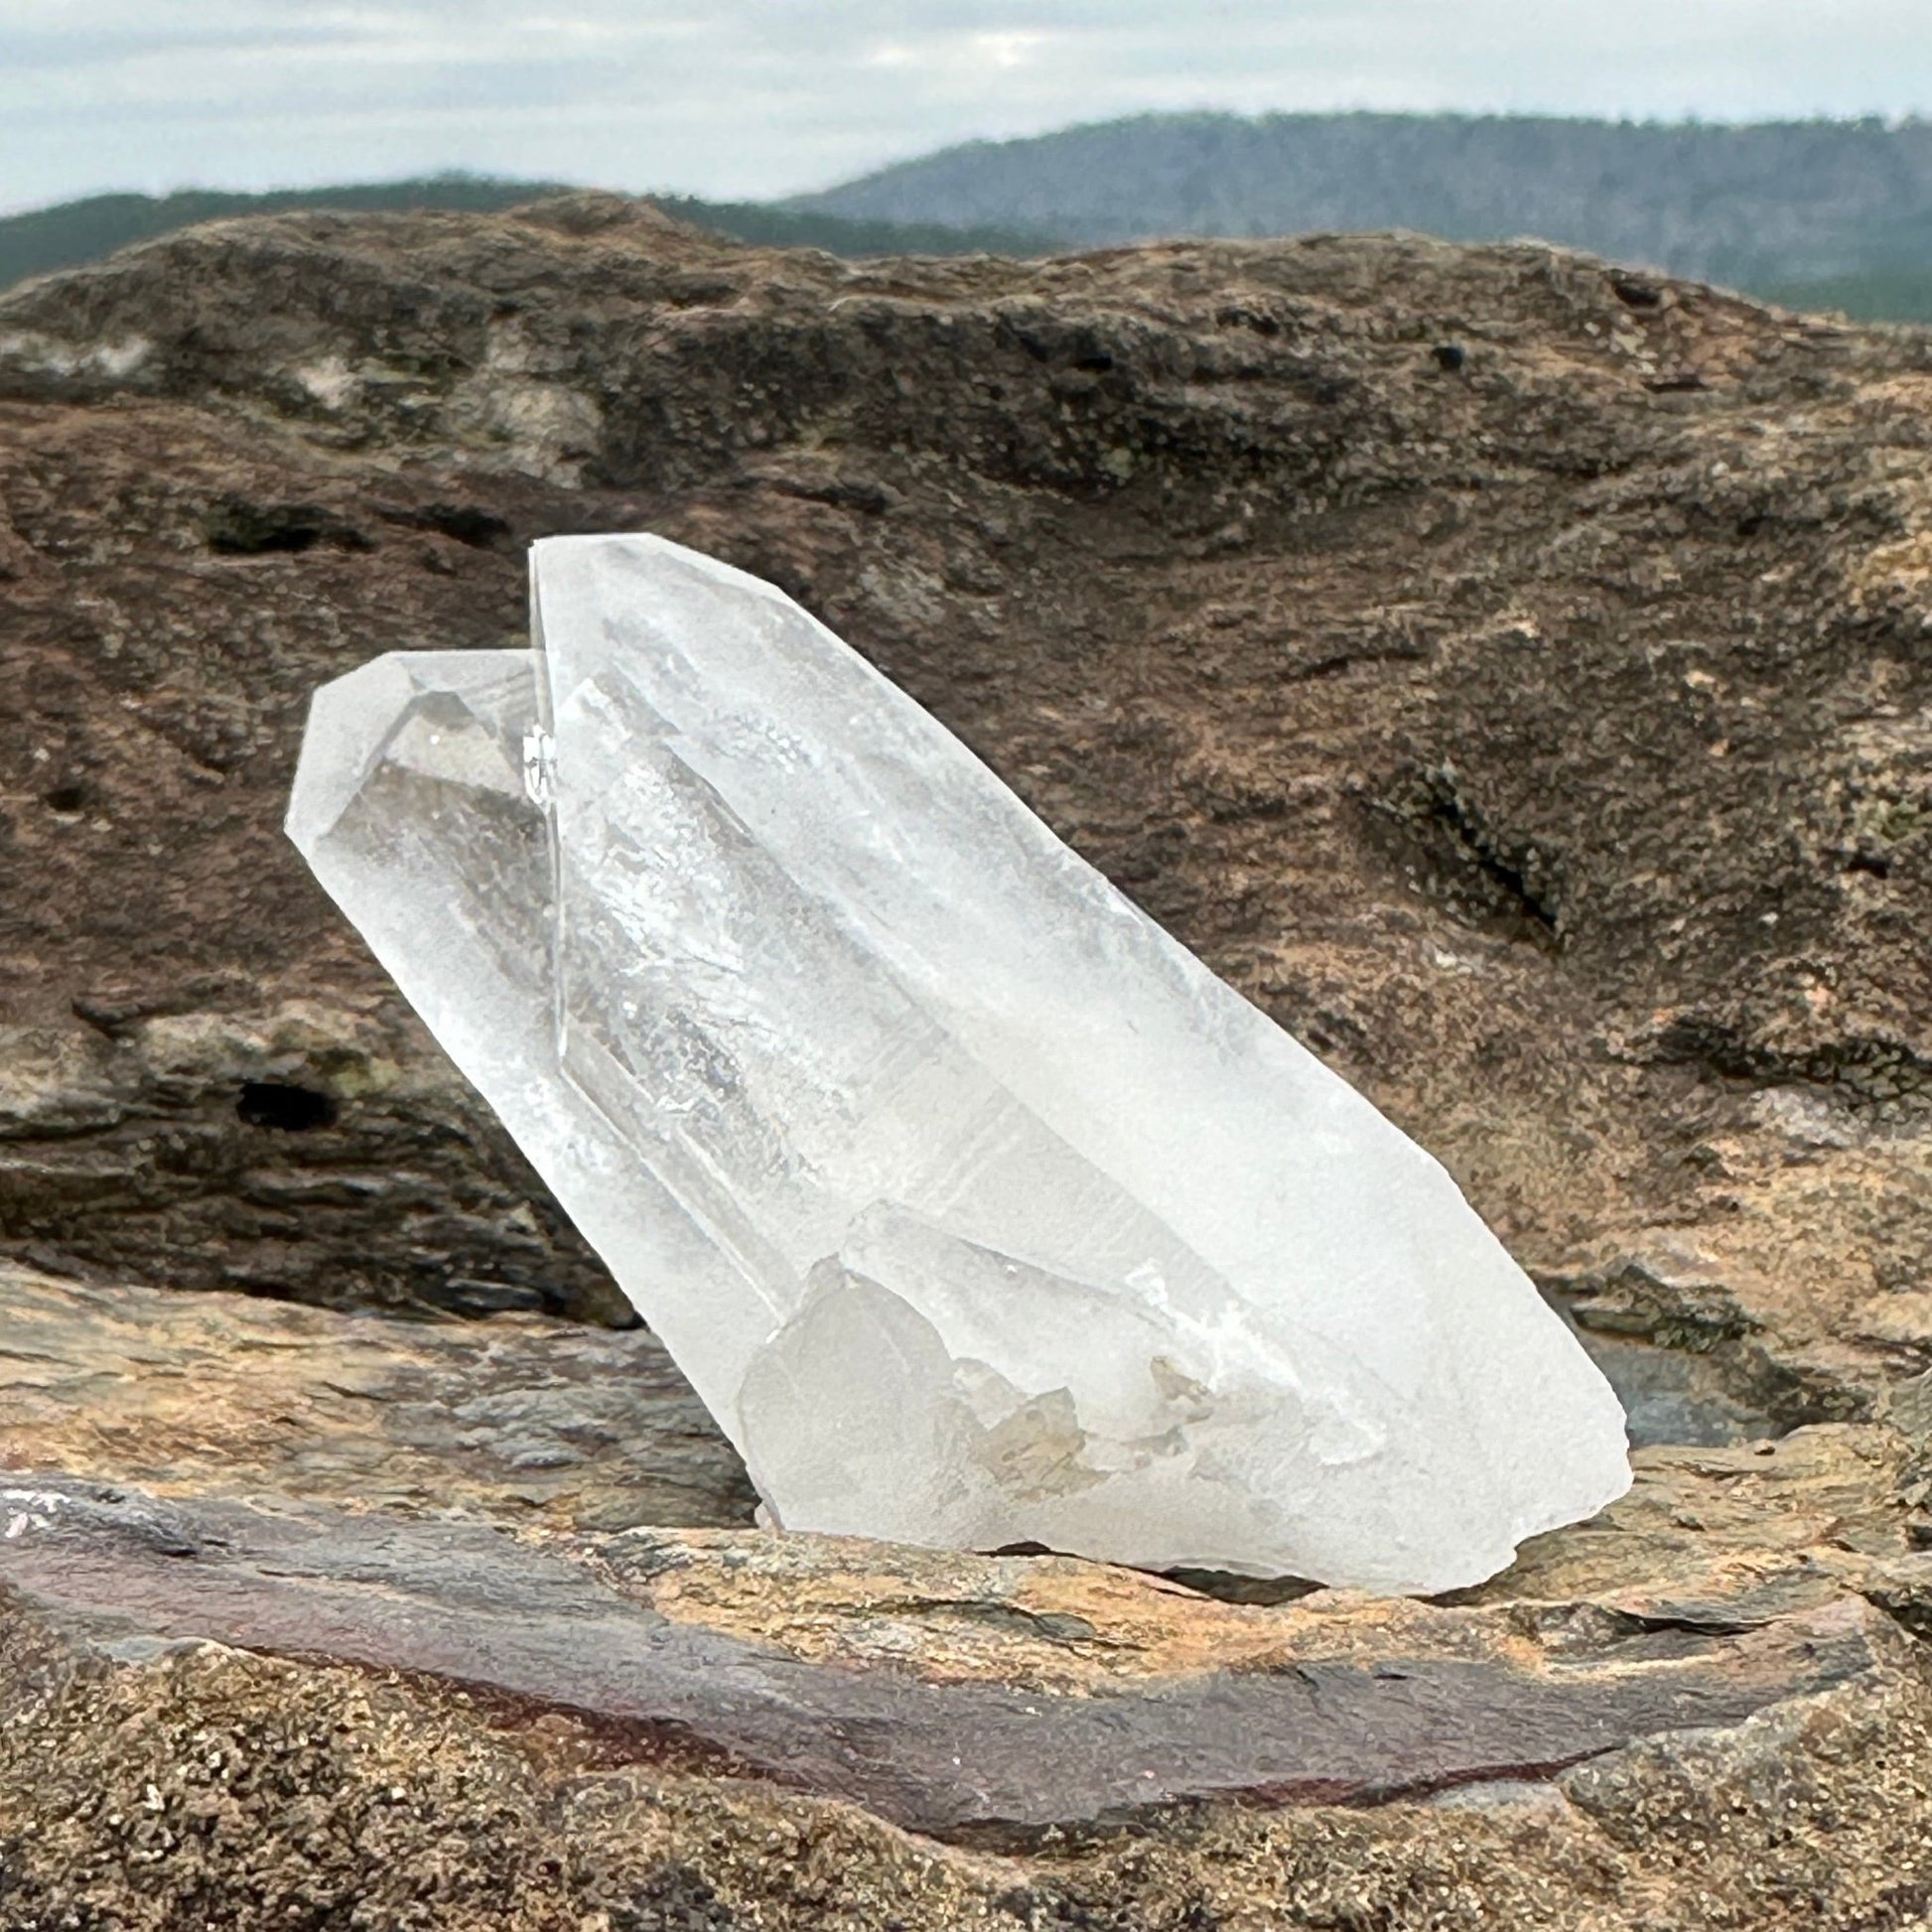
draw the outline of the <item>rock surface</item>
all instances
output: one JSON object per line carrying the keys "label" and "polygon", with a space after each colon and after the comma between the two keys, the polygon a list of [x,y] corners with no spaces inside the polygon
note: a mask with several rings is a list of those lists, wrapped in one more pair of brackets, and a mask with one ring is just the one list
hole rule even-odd
{"label": "rock surface", "polygon": [[[1074,1695],[993,1673],[965,1682],[823,1667],[636,1604],[628,1585],[663,1561],[655,1541],[624,1538],[528,1550],[492,1531],[389,1521],[299,1506],[187,1505],[50,1476],[0,1489],[13,1548],[0,1561],[14,1595],[53,1624],[114,1644],[213,1642],[452,1681],[498,1698],[596,1717],[638,1757],[666,1758],[836,1798],[929,1836],[1019,1842],[1053,1827],[1129,1821],[1189,1800],[1366,1803],[1502,1779],[1541,1779],[1658,1732],[1736,1725],[1772,1706],[1837,1690],[1871,1676],[1904,1647],[1877,1613],[1850,1604],[1661,1638],[1602,1619],[1554,1617],[1532,1643],[1493,1613],[1444,1611],[1433,1626],[1366,1648],[1354,1628],[1320,1629],[1318,1608],[1261,1613],[1278,1625],[1242,1669],[1084,1686]],[[843,1554],[855,1569],[878,1547],[918,1586],[928,1557],[860,1543]],[[1076,1632],[1085,1618],[1014,1606],[1011,1616]],[[1003,1579],[980,1580],[967,1565],[965,1587],[998,1602]]]}
{"label": "rock surface", "polygon": [[1539,248],[1459,249],[1405,238],[1169,247],[1028,266],[981,260],[861,265],[729,247],[615,201],[582,197],[517,217],[289,218],[213,226],[0,301],[0,568],[8,573],[0,832],[14,892],[0,908],[0,1226],[38,1265],[329,1301],[620,1313],[617,1298],[493,1126],[413,1026],[276,832],[308,691],[383,647],[514,644],[523,632],[522,541],[553,530],[647,526],[736,560],[792,591],[987,756],[1057,830],[1437,1154],[1532,1272],[1569,1290],[1588,1320],[1700,1350],[1739,1401],[1790,1421],[1866,1413],[1875,1381],[1929,1359],[1932,843],[1930,349],[1917,334],[1845,331]]}
{"label": "rock surface", "polygon": [[86,1286],[0,1264],[0,1466],[56,1468],[145,1485],[163,1494],[293,1492],[314,1503],[434,1513],[454,1511],[521,1529],[545,1521],[576,1529],[751,1524],[756,1500],[739,1461],[654,1337],[510,1314],[482,1323],[397,1321],[225,1296],[183,1295],[133,1286]]}
{"label": "rock surface", "polygon": [[[535,1407],[552,1442],[612,1424],[606,1375],[581,1380],[582,1350],[628,1349],[647,1373],[651,1343],[509,1316],[434,1326],[162,1291],[87,1289],[16,1273],[0,1299],[0,1351],[33,1385],[0,1419],[0,1924],[169,1927],[195,1922],[517,1926],[1264,1926],[1297,1914],[1312,1924],[1800,1927],[1902,1923],[1932,1896],[1932,1695],[1912,1631],[1932,1615],[1932,1564],[1914,1531],[1924,1451],[1904,1429],[1830,1424],[1730,1449],[1641,1450],[1636,1489],[1595,1523],[1539,1540],[1512,1575],[1456,1600],[1426,1603],[1317,1590],[1281,1605],[1220,1601],[1160,1578],[1053,1557],[956,1555],[749,1529],[741,1489],[693,1483],[689,1409],[640,1401],[627,1420],[628,1469],[586,1455],[523,1472]],[[690,1528],[644,1527],[674,1487]],[[505,1401],[458,1408],[480,1382]]]}
{"label": "rock surface", "polygon": [[[1537,248],[1458,250],[1404,238],[1152,249],[1065,262],[866,264],[728,248],[596,197],[509,217],[259,221],[192,234],[0,301],[0,706],[26,726],[0,737],[0,1241],[24,1266],[0,1283],[0,1452],[19,1497],[0,1526],[0,1923],[406,1925],[1839,1926],[1909,1924],[1932,1904],[1927,1692],[1916,1631],[1932,1626],[1932,348],[1921,335],[1842,330]],[[1646,1442],[1631,1496],[1456,1602],[1232,1601],[1050,1557],[934,1557],[754,1532],[741,1479],[641,1337],[545,1321],[622,1315],[610,1284],[305,877],[277,830],[308,690],[383,648],[517,643],[530,536],[652,527],[779,581],[956,729],[1102,870],[1438,1154],[1618,1380]],[[967,1690],[1155,1741],[1160,1805],[1124,1824],[1099,1751],[1040,1790],[1026,1760],[967,1789],[911,1717],[874,1757],[860,1718]],[[1332,1691],[1349,1717],[1330,1755],[1284,1756],[1261,1713]],[[676,1705],[672,1666],[701,1654],[805,1701]],[[565,1679],[593,1624],[669,1674]],[[1378,1761],[1389,1709],[1443,1721]],[[850,1724],[759,1728],[837,1693]],[[486,1315],[481,1325],[375,1320],[367,1307]],[[1195,1755],[1182,1720],[1205,1697],[1228,1714]]]}

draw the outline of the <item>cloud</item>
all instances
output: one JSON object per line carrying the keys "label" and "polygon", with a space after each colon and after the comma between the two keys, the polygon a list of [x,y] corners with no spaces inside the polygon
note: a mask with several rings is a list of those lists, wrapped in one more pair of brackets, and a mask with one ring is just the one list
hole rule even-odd
{"label": "cloud", "polygon": [[310,7],[274,0],[8,0],[0,20],[0,197],[14,207],[108,187],[249,186],[373,177],[448,167],[745,197],[810,188],[962,138],[1010,136],[1138,111],[1213,106],[1250,110],[1368,106],[1742,118],[1816,113],[1901,112],[1932,104],[1932,11],[1919,0],[384,0]]}
{"label": "cloud", "polygon": [[918,41],[895,40],[878,43],[864,52],[861,63],[868,68],[956,71],[980,68],[1003,71],[1031,65],[1053,37],[1039,30],[1003,30],[929,35]]}
{"label": "cloud", "polygon": [[970,45],[975,52],[997,69],[1012,69],[1030,65],[1049,37],[1042,32],[1026,30],[975,33],[970,38]]}

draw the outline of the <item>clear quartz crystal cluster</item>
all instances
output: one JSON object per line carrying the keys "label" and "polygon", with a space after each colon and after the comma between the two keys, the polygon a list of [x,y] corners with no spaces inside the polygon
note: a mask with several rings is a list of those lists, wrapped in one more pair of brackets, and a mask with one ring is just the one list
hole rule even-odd
{"label": "clear quartz crystal cluster", "polygon": [[289,816],[290,835],[444,1046],[496,1111],[742,1450],[771,1514],[782,1526],[986,1550],[1023,1541],[1149,1567],[1196,1566],[1409,1591],[1469,1585],[1505,1566],[1522,1537],[1591,1514],[1628,1484],[1621,1412],[1607,1385],[1436,1163],[1074,855],[944,728],[775,588],[662,539],[628,536],[549,540],[533,552],[534,649],[389,654],[317,694]]}

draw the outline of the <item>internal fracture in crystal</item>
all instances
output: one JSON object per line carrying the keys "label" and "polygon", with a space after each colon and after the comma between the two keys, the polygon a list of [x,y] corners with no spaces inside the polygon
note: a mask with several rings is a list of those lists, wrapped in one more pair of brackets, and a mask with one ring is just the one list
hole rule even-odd
{"label": "internal fracture in crystal", "polygon": [[1621,1411],[1605,1382],[1436,1162],[1110,886],[934,719],[774,587],[659,538],[555,538],[533,550],[533,650],[388,654],[317,693],[289,816],[290,835],[443,1045],[490,1103],[740,1449],[780,1525],[981,1550],[1022,1542],[1154,1568],[1199,1567],[1423,1592],[1475,1583],[1506,1565],[1521,1538],[1592,1514],[1628,1484]]}

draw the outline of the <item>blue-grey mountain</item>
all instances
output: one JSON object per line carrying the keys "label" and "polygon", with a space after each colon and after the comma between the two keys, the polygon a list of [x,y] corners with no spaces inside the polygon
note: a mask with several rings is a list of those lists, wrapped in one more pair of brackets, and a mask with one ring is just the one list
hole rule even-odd
{"label": "blue-grey mountain", "polygon": [[1072,128],[1032,139],[959,145],[789,204],[792,208],[851,219],[989,225],[1050,233],[1076,245],[1107,245],[1176,235],[1267,236],[1312,231],[1412,229],[1462,241],[1533,236],[1684,275],[1775,294],[1803,285],[1923,275],[1932,260],[1932,122],[1819,121],[1737,126],[1640,124],[1529,117],[1197,113],[1146,116]]}

